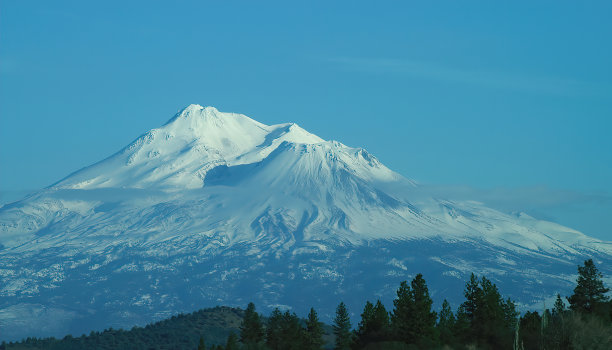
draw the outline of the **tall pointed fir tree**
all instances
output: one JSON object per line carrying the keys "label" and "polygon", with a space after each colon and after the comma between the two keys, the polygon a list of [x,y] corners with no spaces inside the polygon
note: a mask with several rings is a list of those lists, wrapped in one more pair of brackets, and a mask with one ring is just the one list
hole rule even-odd
{"label": "tall pointed fir tree", "polygon": [[557,294],[556,300],[554,304],[553,313],[552,311],[553,317],[555,317],[562,315],[565,312],[566,308],[565,309],[565,304],[562,299],[560,295],[561,294]]}
{"label": "tall pointed fir tree", "polygon": [[462,312],[470,324],[478,317],[478,310],[479,306],[482,302],[483,296],[483,292],[478,279],[476,275],[472,273],[469,280],[466,284],[464,292],[464,295],[466,299],[462,305]]}
{"label": "tall pointed fir tree", "polygon": [[238,350],[239,348],[238,343],[238,339],[235,333],[231,331],[227,339],[225,347],[225,350]]}
{"label": "tall pointed fir tree", "polygon": [[437,317],[436,312],[432,311],[432,306],[433,302],[429,294],[427,286],[422,274],[418,274],[412,281],[411,284],[410,299],[413,305],[410,327],[413,331],[413,335],[416,344],[426,347],[432,347],[437,337],[435,328]]}
{"label": "tall pointed fir tree", "polygon": [[541,344],[542,337],[541,332],[542,318],[537,311],[533,312],[527,311],[520,319],[518,327],[518,339],[516,339],[516,329],[513,343],[517,345],[523,345],[527,349],[542,349]]}
{"label": "tall pointed fir tree", "polygon": [[354,348],[358,348],[360,349],[364,347],[368,344],[369,340],[369,332],[370,324],[373,318],[374,312],[374,305],[370,301],[366,301],[366,304],[363,311],[361,315],[361,319],[359,323],[355,332]]}
{"label": "tall pointed fir tree", "polygon": [[200,336],[198,347],[197,349],[200,350],[206,350],[206,348],[203,336]]}
{"label": "tall pointed fir tree", "polygon": [[393,302],[394,308],[391,317],[391,324],[394,340],[406,342],[412,341],[411,337],[410,320],[411,316],[410,289],[406,281],[402,281],[396,293],[397,297]]}
{"label": "tall pointed fir tree", "polygon": [[481,332],[478,336],[480,342],[494,348],[504,348],[512,346],[512,343],[516,326],[516,319],[518,315],[515,310],[514,303],[510,300],[504,301],[499,292],[496,285],[483,276],[480,282],[482,290],[482,300],[477,310],[477,322],[481,325],[479,328]]}
{"label": "tall pointed fir tree", "polygon": [[283,316],[281,311],[276,307],[271,313],[267,321],[266,328],[266,346],[271,349],[276,349],[280,348],[281,344],[282,328]]}
{"label": "tall pointed fir tree", "polygon": [[389,315],[386,309],[379,299],[375,305],[367,301],[362,314],[361,315],[361,320],[355,333],[354,342],[353,347],[359,349],[363,348],[369,344],[382,342],[388,339],[389,333]]}
{"label": "tall pointed fir tree", "polygon": [[405,281],[401,283],[397,293],[397,297],[394,301],[394,310],[391,319],[395,339],[408,344],[415,344],[422,347],[428,347],[432,346],[436,339],[436,330],[435,328],[437,316],[435,312],[431,310],[433,302],[429,294],[427,286],[422,274],[418,274],[411,282],[410,288]]}
{"label": "tall pointed fir tree", "polygon": [[307,339],[306,331],[305,330],[300,323],[300,320],[296,314],[287,311],[283,314],[282,331],[282,345],[278,350],[299,350],[306,349]]}
{"label": "tall pointed fir tree", "polygon": [[518,321],[518,317],[520,316],[520,312],[518,312],[516,308],[516,304],[509,297],[505,301],[501,299],[502,312],[503,310],[504,327],[512,331],[516,328],[516,324]]}
{"label": "tall pointed fir tree", "polygon": [[319,321],[318,316],[314,308],[311,308],[308,317],[306,324],[306,329],[308,349],[311,350],[321,350],[323,346],[324,342],[323,337],[324,331],[322,326],[323,324]]}
{"label": "tall pointed fir tree", "polygon": [[372,342],[376,342],[380,341],[387,340],[389,335],[389,326],[390,328],[389,314],[384,306],[380,300],[378,300],[374,307],[373,317],[370,323],[369,328],[369,337]]}
{"label": "tall pointed fir tree", "polygon": [[610,291],[608,288],[604,287],[601,274],[596,267],[592,259],[584,261],[584,266],[578,266],[578,273],[577,283],[573,295],[568,298],[571,310],[586,313],[591,313],[598,310],[597,309],[607,303],[609,298],[605,294]]}
{"label": "tall pointed fir tree", "polygon": [[446,299],[444,299],[441,310],[439,316],[438,324],[437,325],[440,341],[442,345],[454,345],[455,341],[453,333],[455,326],[455,317],[450,306],[450,305]]}
{"label": "tall pointed fir tree", "polygon": [[492,347],[511,347],[515,331],[518,313],[514,304],[510,299],[504,301],[495,285],[484,276],[480,281],[473,273],[466,285],[464,292],[466,299],[458,309],[455,330],[455,334],[463,344],[469,344],[476,343],[485,348]]}
{"label": "tall pointed fir tree", "polygon": [[355,336],[360,347],[363,347],[365,344],[365,338],[368,332],[368,329],[371,321],[374,316],[374,305],[368,300],[365,305],[361,314],[361,321],[357,324],[357,328],[355,331]]}
{"label": "tall pointed fir tree", "polygon": [[459,307],[457,311],[454,332],[455,338],[463,344],[469,344],[475,342],[477,337],[481,332],[482,325],[478,322],[476,322],[478,317],[478,305],[482,304],[483,293],[478,279],[476,275],[472,273],[468,282],[466,282],[464,293],[465,300]]}
{"label": "tall pointed fir tree", "polygon": [[242,323],[240,327],[240,341],[248,348],[256,348],[256,344],[260,344],[263,342],[264,334],[263,324],[262,323],[259,314],[255,310],[255,306],[252,302],[248,304]]}
{"label": "tall pointed fir tree", "polygon": [[333,322],[333,332],[336,337],[334,350],[345,350],[350,349],[351,341],[351,325],[349,315],[345,305],[342,301],[336,308],[336,315]]}
{"label": "tall pointed fir tree", "polygon": [[286,311],[282,313],[276,308],[272,313],[268,320],[267,327],[266,345],[268,349],[275,350],[299,350],[307,348],[306,345],[307,341],[305,331],[302,327],[296,314]]}

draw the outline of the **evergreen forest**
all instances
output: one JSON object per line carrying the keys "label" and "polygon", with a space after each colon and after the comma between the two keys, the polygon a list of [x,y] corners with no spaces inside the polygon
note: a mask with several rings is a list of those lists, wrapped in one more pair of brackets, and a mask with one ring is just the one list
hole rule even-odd
{"label": "evergreen forest", "polygon": [[365,302],[358,325],[351,324],[350,312],[342,301],[338,305],[331,325],[322,324],[314,307],[304,319],[289,311],[274,310],[266,317],[258,313],[254,304],[250,303],[245,310],[226,307],[218,307],[180,315],[142,327],[135,327],[130,330],[109,329],[76,337],[68,335],[62,339],[48,338],[28,338],[19,342],[1,343],[0,349],[135,349],[254,350],[387,349],[391,350],[418,349],[511,349],[515,350],[572,349],[612,349],[612,304],[602,276],[591,259],[578,268],[578,276],[573,294],[564,298],[558,294],[553,308],[540,311],[528,311],[521,316],[512,300],[503,297],[496,285],[485,277],[472,274],[465,285],[464,294],[465,299],[454,311],[445,299],[438,313],[432,309],[433,303],[424,277],[419,273],[411,282],[403,281],[398,288],[392,307],[388,310],[380,300]]}

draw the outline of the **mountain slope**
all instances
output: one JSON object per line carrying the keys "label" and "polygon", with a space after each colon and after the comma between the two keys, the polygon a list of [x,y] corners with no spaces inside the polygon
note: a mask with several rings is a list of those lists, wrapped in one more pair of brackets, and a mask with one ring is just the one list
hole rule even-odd
{"label": "mountain slope", "polygon": [[[502,286],[510,286],[513,296],[526,305],[571,287],[575,265],[588,256],[611,267],[611,245],[555,223],[540,221],[525,214],[508,215],[474,202],[460,202],[430,197],[413,182],[392,171],[363,149],[351,148],[334,141],[325,141],[294,124],[264,125],[240,114],[222,113],[213,108],[190,105],[158,129],[151,130],[111,157],[74,173],[55,184],[20,201],[0,208],[0,283],[0,333],[15,337],[41,331],[39,323],[48,324],[51,320],[61,329],[120,326],[213,304],[242,305],[251,300],[268,307],[283,305],[305,311],[311,303],[324,306],[329,317],[340,298],[358,304],[375,296],[389,301],[398,282],[423,271],[434,293],[461,289],[461,283],[470,272],[484,273]],[[23,319],[21,327],[11,326],[7,320]],[[459,300],[460,294],[445,297],[450,300]]]}

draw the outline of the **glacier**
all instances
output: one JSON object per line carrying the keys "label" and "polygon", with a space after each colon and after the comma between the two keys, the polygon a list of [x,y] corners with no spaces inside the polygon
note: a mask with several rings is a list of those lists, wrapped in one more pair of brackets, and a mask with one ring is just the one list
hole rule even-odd
{"label": "glacier", "polygon": [[13,340],[29,336],[79,335],[96,329],[138,326],[178,313],[216,305],[243,306],[251,300],[263,311],[276,307],[289,308],[304,316],[311,306],[316,306],[325,321],[333,317],[334,308],[342,299],[356,317],[367,300],[380,299],[389,305],[400,282],[422,272],[437,303],[446,298],[456,307],[461,301],[463,286],[471,272],[487,276],[523,308],[538,306],[557,292],[567,296],[573,287],[577,265],[592,257],[607,277],[612,273],[612,243],[595,239],[573,229],[524,214],[506,214],[475,201],[457,201],[427,194],[419,184],[387,168],[366,150],[323,139],[294,124],[265,125],[240,114],[219,112],[215,107],[187,106],[161,127],[149,131],[118,152],[16,202],[0,206],[0,339]]}

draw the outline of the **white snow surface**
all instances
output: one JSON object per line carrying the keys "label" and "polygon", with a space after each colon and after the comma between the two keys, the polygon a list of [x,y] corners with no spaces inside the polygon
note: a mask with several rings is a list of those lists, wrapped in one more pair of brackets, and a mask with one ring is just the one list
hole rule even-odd
{"label": "white snow surface", "polygon": [[53,188],[72,189],[117,188],[158,188],[179,190],[203,187],[207,171],[220,165],[232,166],[258,162],[264,159],[284,141],[295,143],[313,144],[325,142],[318,137],[307,132],[295,124],[265,125],[240,114],[223,113],[212,107],[203,107],[199,105],[190,105],[163,126],[149,131],[137,139],[118,153],[103,161],[81,170],[54,185]]}
{"label": "white snow surface", "polygon": [[[475,202],[457,202],[432,198],[414,190],[418,185],[387,168],[364,149],[348,147],[336,141],[326,141],[294,124],[265,125],[240,114],[219,112],[216,108],[191,104],[161,127],[148,132],[111,157],[76,172],[39,193],[0,210],[0,244],[15,251],[31,251],[62,244],[103,248],[120,240],[152,243],[195,234],[222,234],[229,243],[286,240],[281,246],[285,249],[297,248],[296,242],[333,242],[337,244],[361,244],[373,239],[402,240],[433,238],[445,240],[484,241],[504,248],[529,252],[572,253],[585,249],[610,253],[610,244],[587,236],[575,230],[553,223],[537,220],[526,215],[514,216],[491,209]],[[149,215],[153,220],[142,222]]]}

